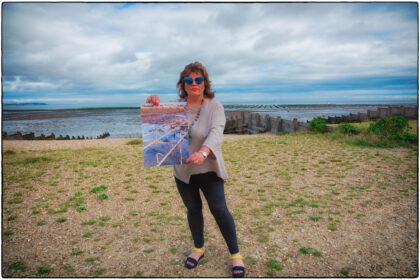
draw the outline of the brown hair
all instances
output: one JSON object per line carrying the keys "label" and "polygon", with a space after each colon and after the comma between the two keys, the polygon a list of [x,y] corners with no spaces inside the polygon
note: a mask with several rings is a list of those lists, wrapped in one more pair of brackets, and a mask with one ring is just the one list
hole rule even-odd
{"label": "brown hair", "polygon": [[188,95],[185,89],[185,87],[184,78],[188,76],[190,74],[194,72],[198,72],[201,73],[204,78],[204,96],[210,98],[210,99],[214,98],[215,94],[215,92],[211,90],[211,82],[209,79],[209,77],[206,69],[202,64],[198,62],[194,62],[185,66],[184,70],[181,72],[180,77],[177,83],[178,92],[179,96],[183,99],[186,99]]}

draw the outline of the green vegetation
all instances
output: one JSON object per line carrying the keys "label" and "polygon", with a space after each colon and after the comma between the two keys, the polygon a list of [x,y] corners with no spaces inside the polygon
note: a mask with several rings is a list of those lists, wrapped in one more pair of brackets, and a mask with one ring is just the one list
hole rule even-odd
{"label": "green vegetation", "polygon": [[106,193],[102,193],[97,196],[99,200],[105,200],[109,198],[108,195],[104,194]]}
{"label": "green vegetation", "polygon": [[26,270],[26,266],[22,261],[18,261],[9,265],[8,269],[10,270],[17,271],[24,271]]}
{"label": "green vegetation", "polygon": [[349,273],[349,271],[345,269],[343,269],[339,272],[346,277],[348,277]]}
{"label": "green vegetation", "polygon": [[399,144],[408,143],[417,143],[417,135],[408,132],[410,128],[411,128],[407,119],[401,116],[388,116],[388,117],[381,119],[370,125],[369,129],[368,131],[375,134],[379,136],[381,140],[379,143],[381,143],[384,145],[391,143],[401,143]]}
{"label": "green vegetation", "polygon": [[326,130],[326,122],[325,118],[321,117],[316,117],[310,121],[310,127],[312,131],[319,133],[324,133]]}
{"label": "green vegetation", "polygon": [[272,259],[271,259],[267,262],[267,266],[270,268],[274,269],[278,271],[282,271],[283,269],[283,267],[278,264],[276,260]]}
{"label": "green vegetation", "polygon": [[11,164],[13,165],[29,165],[37,163],[42,163],[51,161],[51,159],[44,156],[39,156],[41,157],[31,157],[25,158],[22,160],[16,161]]}
{"label": "green vegetation", "polygon": [[128,145],[142,145],[142,140],[140,139],[134,139],[129,141],[125,144]]}
{"label": "green vegetation", "polygon": [[71,253],[72,256],[77,256],[83,254],[83,251],[79,249],[73,249]]}
{"label": "green vegetation", "polygon": [[43,267],[39,267],[37,271],[38,275],[41,275],[46,274],[50,272],[50,269],[48,268]]}
{"label": "green vegetation", "polygon": [[13,234],[13,231],[9,230],[5,230],[4,232],[3,230],[3,235],[5,236],[9,236]]}
{"label": "green vegetation", "polygon": [[90,190],[91,193],[99,193],[107,189],[108,187],[104,185],[100,185],[100,186],[95,187]]}
{"label": "green vegetation", "polygon": [[66,219],[68,218],[63,217],[59,218],[56,220],[58,223],[63,223],[68,220]]}
{"label": "green vegetation", "polygon": [[103,268],[99,268],[95,270],[93,274],[95,277],[96,277],[101,275],[107,270]]}
{"label": "green vegetation", "polygon": [[334,133],[327,133],[327,137],[339,143],[344,143],[347,145],[366,148],[393,148],[402,146],[410,148],[417,149],[417,121],[413,120],[408,120],[400,116],[389,116],[389,117],[381,119],[375,122],[367,121],[360,123],[347,124],[345,123],[339,125]]}
{"label": "green vegetation", "polygon": [[302,247],[298,250],[303,254],[311,254],[311,255],[319,257],[322,256],[322,253],[310,247],[304,248],[306,247]]}
{"label": "green vegetation", "polygon": [[345,134],[359,134],[360,132],[355,126],[348,123],[343,123],[339,125],[338,128],[339,131]]}

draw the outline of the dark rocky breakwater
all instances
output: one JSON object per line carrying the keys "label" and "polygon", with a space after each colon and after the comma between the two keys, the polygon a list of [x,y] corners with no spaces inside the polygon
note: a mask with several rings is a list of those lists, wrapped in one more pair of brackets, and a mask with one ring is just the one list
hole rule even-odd
{"label": "dark rocky breakwater", "polygon": [[50,133],[52,134],[46,137],[43,133],[39,136],[35,136],[35,133],[32,132],[27,134],[23,134],[20,132],[18,132],[14,134],[9,135],[5,132],[3,132],[2,135],[2,139],[5,140],[74,140],[95,139],[104,139],[110,136],[110,132],[105,132],[95,138],[92,137],[78,136],[77,137],[73,136],[70,137],[69,135],[64,136],[60,135],[57,138],[54,133]]}

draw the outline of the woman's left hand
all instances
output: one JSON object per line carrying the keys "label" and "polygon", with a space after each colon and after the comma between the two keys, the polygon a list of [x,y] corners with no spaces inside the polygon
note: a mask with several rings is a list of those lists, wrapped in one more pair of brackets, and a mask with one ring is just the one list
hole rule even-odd
{"label": "woman's left hand", "polygon": [[191,162],[195,165],[199,166],[199,165],[203,164],[203,163],[205,159],[202,153],[198,152],[196,152],[192,154],[186,159],[186,164],[187,164]]}

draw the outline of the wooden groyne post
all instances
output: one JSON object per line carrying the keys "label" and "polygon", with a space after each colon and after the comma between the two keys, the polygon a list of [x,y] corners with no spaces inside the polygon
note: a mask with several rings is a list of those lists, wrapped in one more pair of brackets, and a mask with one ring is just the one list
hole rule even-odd
{"label": "wooden groyne post", "polygon": [[402,116],[408,119],[418,119],[418,106],[413,107],[397,106],[386,106],[388,107],[379,106],[376,111],[367,110],[366,114],[360,112],[356,114],[342,115],[341,117],[337,116],[333,117],[328,117],[327,123],[335,124],[345,122],[360,122],[364,121],[369,120],[375,121],[381,118],[385,118],[389,116],[394,115]]}
{"label": "wooden groyne post", "polygon": [[283,119],[280,117],[274,117],[267,114],[263,115],[257,112],[241,111],[226,111],[226,120],[225,133],[244,134],[256,134],[266,132],[270,132],[276,134],[282,131],[291,132],[309,130],[309,123],[305,122],[299,122],[298,119],[289,120]]}

